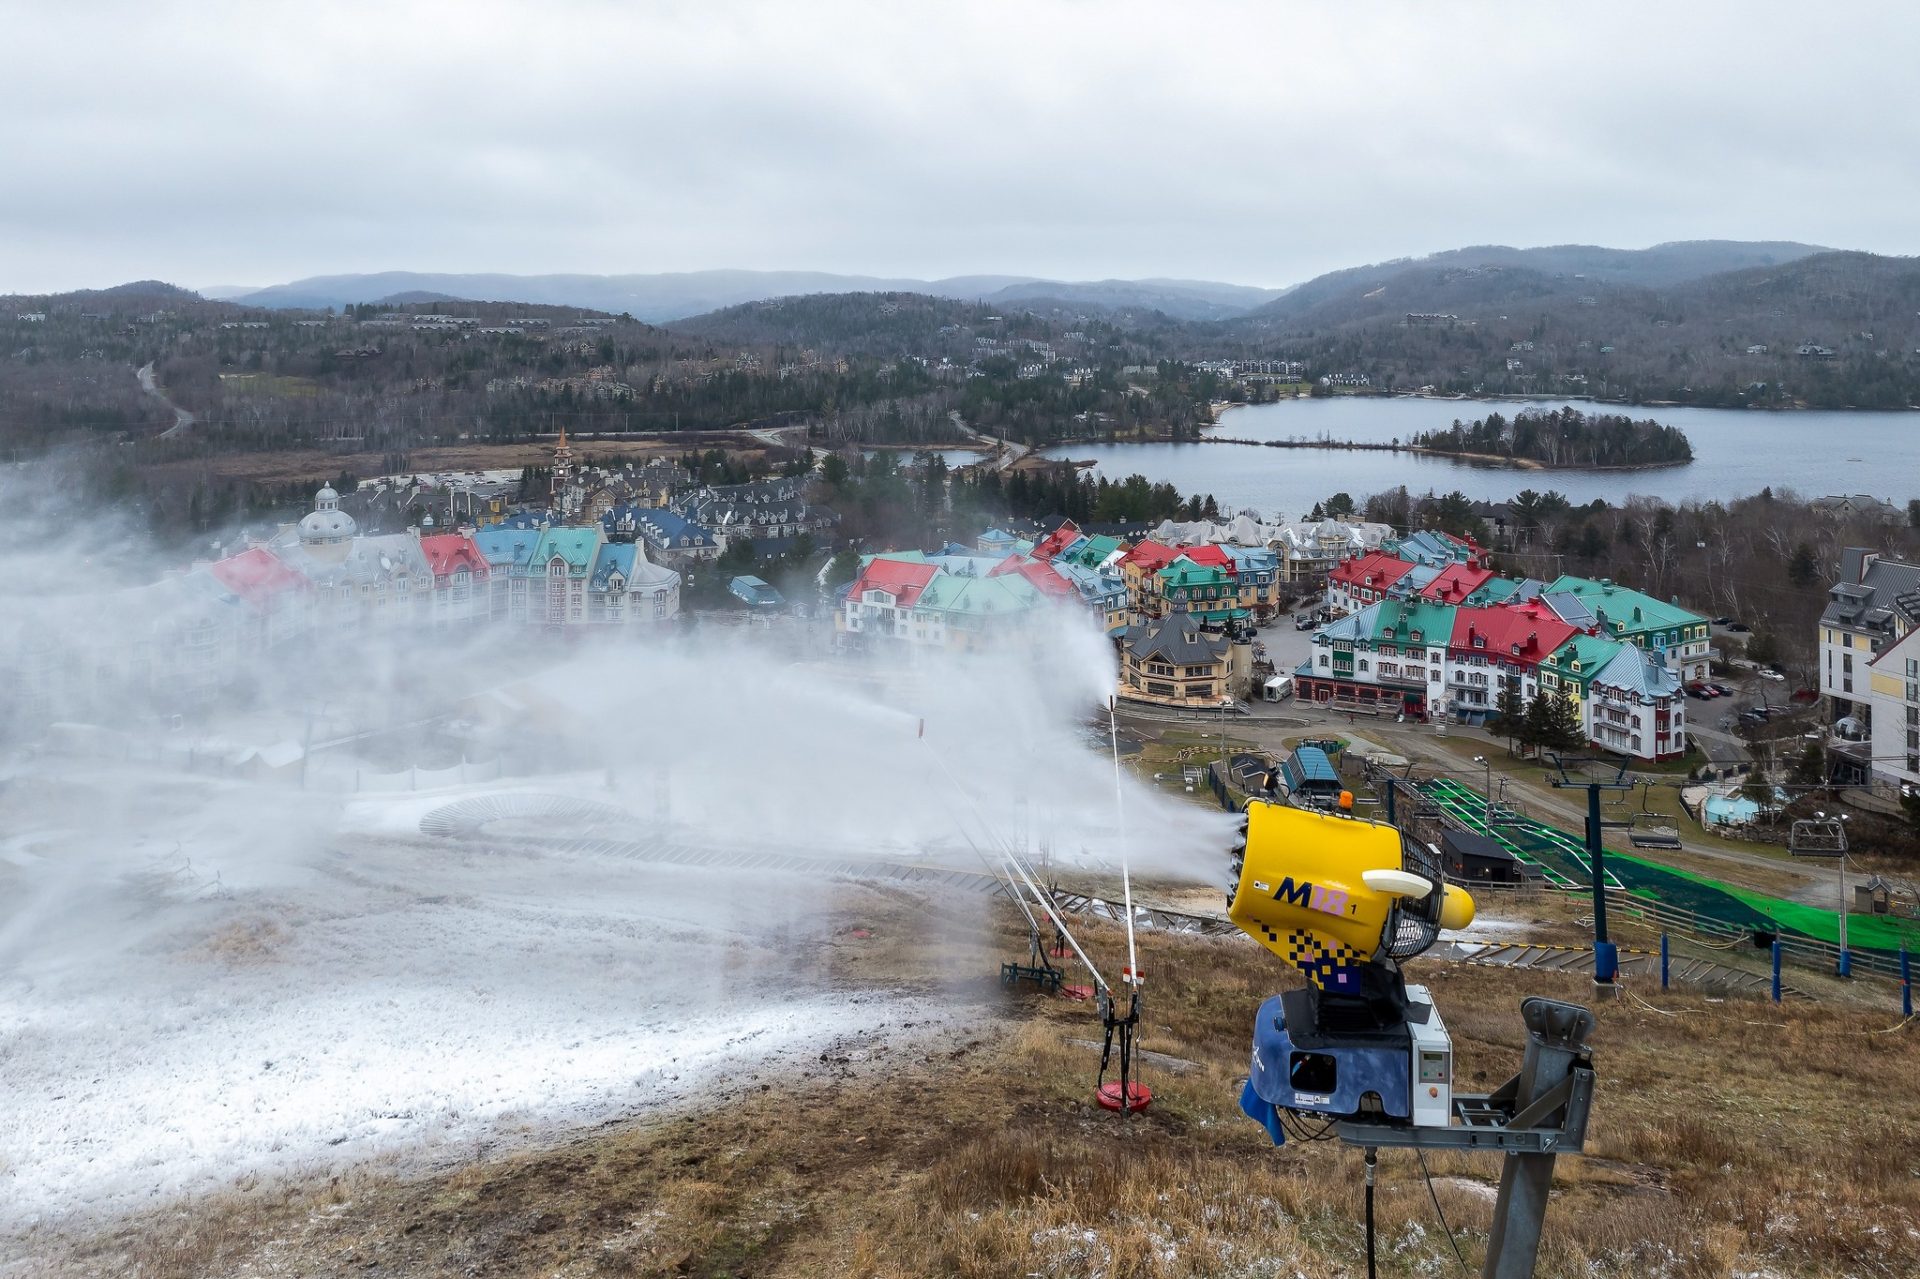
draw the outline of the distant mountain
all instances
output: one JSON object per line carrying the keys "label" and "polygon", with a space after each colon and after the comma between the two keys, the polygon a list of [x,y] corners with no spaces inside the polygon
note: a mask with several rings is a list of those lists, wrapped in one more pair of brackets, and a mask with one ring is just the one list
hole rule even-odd
{"label": "distant mountain", "polygon": [[1264,331],[1300,331],[1339,326],[1387,314],[1399,318],[1410,312],[1453,312],[1504,303],[1534,302],[1561,294],[1571,300],[1596,295],[1601,288],[1662,289],[1725,272],[1783,265],[1831,250],[1790,242],[1693,241],[1664,244],[1637,251],[1574,245],[1519,249],[1503,246],[1480,246],[1331,272],[1299,285],[1282,297],[1245,313],[1239,322]]}
{"label": "distant mountain", "polygon": [[1008,285],[987,296],[984,300],[1022,301],[1044,299],[1109,310],[1154,310],[1179,320],[1221,320],[1238,316],[1285,295],[1286,290],[1205,282],[1151,279],[1134,281],[1113,280],[1085,283],[1026,281]]}
{"label": "distant mountain", "polygon": [[200,287],[195,290],[202,297],[211,301],[229,300],[259,291],[259,285],[213,285]]}
{"label": "distant mountain", "polygon": [[376,305],[396,306],[467,302],[471,300],[453,295],[425,290],[412,290],[392,294],[373,300]]}
{"label": "distant mountain", "polygon": [[656,322],[698,315],[749,302],[811,294],[909,292],[960,300],[1014,301],[1043,296],[1097,308],[1160,310],[1178,319],[1221,319],[1236,315],[1280,295],[1280,291],[1229,284],[1177,280],[1107,281],[1078,283],[999,275],[958,276],[934,281],[803,272],[714,271],[619,276],[571,275],[439,274],[403,272],[315,277],[229,297],[241,305],[276,308],[326,309],[416,295],[576,306]]}

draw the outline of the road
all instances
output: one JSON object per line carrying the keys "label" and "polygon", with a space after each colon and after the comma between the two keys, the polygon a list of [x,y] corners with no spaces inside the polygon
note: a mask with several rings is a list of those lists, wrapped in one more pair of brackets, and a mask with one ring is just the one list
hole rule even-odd
{"label": "road", "polygon": [[153,397],[173,412],[175,419],[174,425],[161,433],[158,438],[163,439],[174,438],[186,432],[196,421],[195,415],[179,407],[169,400],[156,383],[154,365],[151,361],[136,371],[136,376],[144,392]]}
{"label": "road", "polygon": [[[771,447],[796,447],[791,441],[781,437],[787,433],[805,429],[801,427],[764,427],[747,429],[746,433],[755,439]],[[806,445],[816,463],[828,455],[829,450],[816,445]]]}
{"label": "road", "polygon": [[1030,446],[1021,445],[980,431],[968,425],[956,409],[949,412],[950,419],[956,428],[971,438],[994,449],[989,465],[997,472],[1003,472],[1033,451]]}

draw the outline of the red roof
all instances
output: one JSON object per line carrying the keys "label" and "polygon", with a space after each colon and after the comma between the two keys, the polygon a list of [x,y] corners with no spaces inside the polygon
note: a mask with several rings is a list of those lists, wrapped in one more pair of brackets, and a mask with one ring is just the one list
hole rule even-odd
{"label": "red roof", "polygon": [[898,607],[913,607],[921,593],[939,570],[938,566],[930,563],[876,557],[869,563],[851,589],[850,597],[857,600],[869,590],[881,590],[893,595]]}
{"label": "red roof", "polygon": [[1080,529],[1073,521],[1069,520],[1064,522],[1035,546],[1033,553],[1034,559],[1050,561],[1081,535]]}
{"label": "red roof", "polygon": [[1022,576],[1043,593],[1051,596],[1062,597],[1076,594],[1074,587],[1047,564],[1017,556],[1009,556],[1007,560],[995,566],[987,576],[994,577],[1010,574]]}
{"label": "red roof", "polygon": [[1329,580],[1347,585],[1382,590],[1398,581],[1413,569],[1414,564],[1387,553],[1376,551],[1354,559],[1343,561],[1329,572]]}
{"label": "red roof", "polygon": [[251,603],[258,603],[284,591],[306,589],[309,584],[306,578],[280,561],[263,547],[255,547],[208,565],[209,572],[228,590]]}
{"label": "red roof", "polygon": [[1454,563],[1442,570],[1437,577],[1419,592],[1421,598],[1444,604],[1458,604],[1493,577],[1492,571],[1467,563]]}
{"label": "red roof", "polygon": [[1519,607],[1457,608],[1450,647],[1461,652],[1479,652],[1491,658],[1533,666],[1577,633],[1579,629],[1562,621],[1549,610],[1534,604]]}
{"label": "red roof", "polygon": [[1195,563],[1220,568],[1232,573],[1234,567],[1230,558],[1218,544],[1191,546],[1171,546],[1151,540],[1146,540],[1136,544],[1120,561],[1137,565],[1150,576],[1183,556]]}
{"label": "red roof", "polygon": [[478,577],[487,577],[490,566],[470,537],[456,533],[423,536],[420,540],[420,547],[436,577],[449,575],[462,567]]}
{"label": "red roof", "polygon": [[1222,547],[1217,544],[1207,544],[1180,548],[1181,555],[1195,563],[1221,568],[1231,573],[1235,572],[1235,565]]}
{"label": "red roof", "polygon": [[1166,566],[1179,556],[1181,551],[1148,538],[1134,545],[1120,560],[1121,564],[1138,566],[1149,575]]}

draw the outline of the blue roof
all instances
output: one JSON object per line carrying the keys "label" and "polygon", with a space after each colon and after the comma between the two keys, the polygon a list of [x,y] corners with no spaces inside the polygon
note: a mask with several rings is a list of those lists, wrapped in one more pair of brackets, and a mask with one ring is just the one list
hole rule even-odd
{"label": "blue roof", "polygon": [[1222,549],[1239,571],[1261,572],[1278,570],[1278,555],[1271,550],[1264,548],[1243,547],[1232,545],[1223,545]]}
{"label": "blue roof", "polygon": [[624,579],[631,579],[636,549],[632,543],[608,543],[601,548],[594,565],[590,580],[591,589],[602,591],[606,590],[610,576],[617,570]]}
{"label": "blue roof", "polygon": [[1390,592],[1397,595],[1412,595],[1418,593],[1437,579],[1443,570],[1430,564],[1416,563],[1409,571],[1389,587]]}
{"label": "blue roof", "polygon": [[637,511],[635,517],[640,527],[646,530],[650,540],[669,548],[713,546],[717,543],[711,531],[663,508]]}
{"label": "blue roof", "polygon": [[1286,763],[1287,770],[1292,778],[1297,779],[1293,784],[1308,783],[1326,783],[1339,784],[1340,778],[1325,751],[1318,747],[1300,746],[1294,749]]}
{"label": "blue roof", "polygon": [[552,523],[550,513],[542,511],[538,512],[523,509],[505,517],[491,527],[515,530],[541,529]]}
{"label": "blue roof", "polygon": [[1540,598],[1555,615],[1568,624],[1583,629],[1588,629],[1596,625],[1598,620],[1592,609],[1578,596],[1568,591],[1550,591],[1541,593]]}
{"label": "blue roof", "polygon": [[729,592],[747,603],[756,604],[777,605],[784,602],[782,595],[765,581],[755,576],[743,575],[732,578],[729,584]]}
{"label": "blue roof", "polygon": [[477,530],[472,537],[476,547],[492,567],[526,565],[540,536],[540,531],[532,528],[512,528],[495,526]]}

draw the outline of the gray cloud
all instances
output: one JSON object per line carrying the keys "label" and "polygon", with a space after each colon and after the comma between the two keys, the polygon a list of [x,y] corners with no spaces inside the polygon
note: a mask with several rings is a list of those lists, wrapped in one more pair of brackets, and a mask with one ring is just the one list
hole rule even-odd
{"label": "gray cloud", "polygon": [[1280,285],[1338,266],[1478,242],[1640,244],[1694,237],[1779,238],[1914,253],[1920,127],[1906,90],[1919,19],[1894,5],[1851,7],[1847,22],[1810,21],[1803,5],[1129,5],[666,5],[473,3],[453,5],[5,5],[0,71],[12,104],[0,127],[0,290],[54,289],[154,276],[189,284],[266,283],[322,272],[389,269],[625,272],[737,266],[920,275],[997,271],[1076,277],[1183,275]]}

